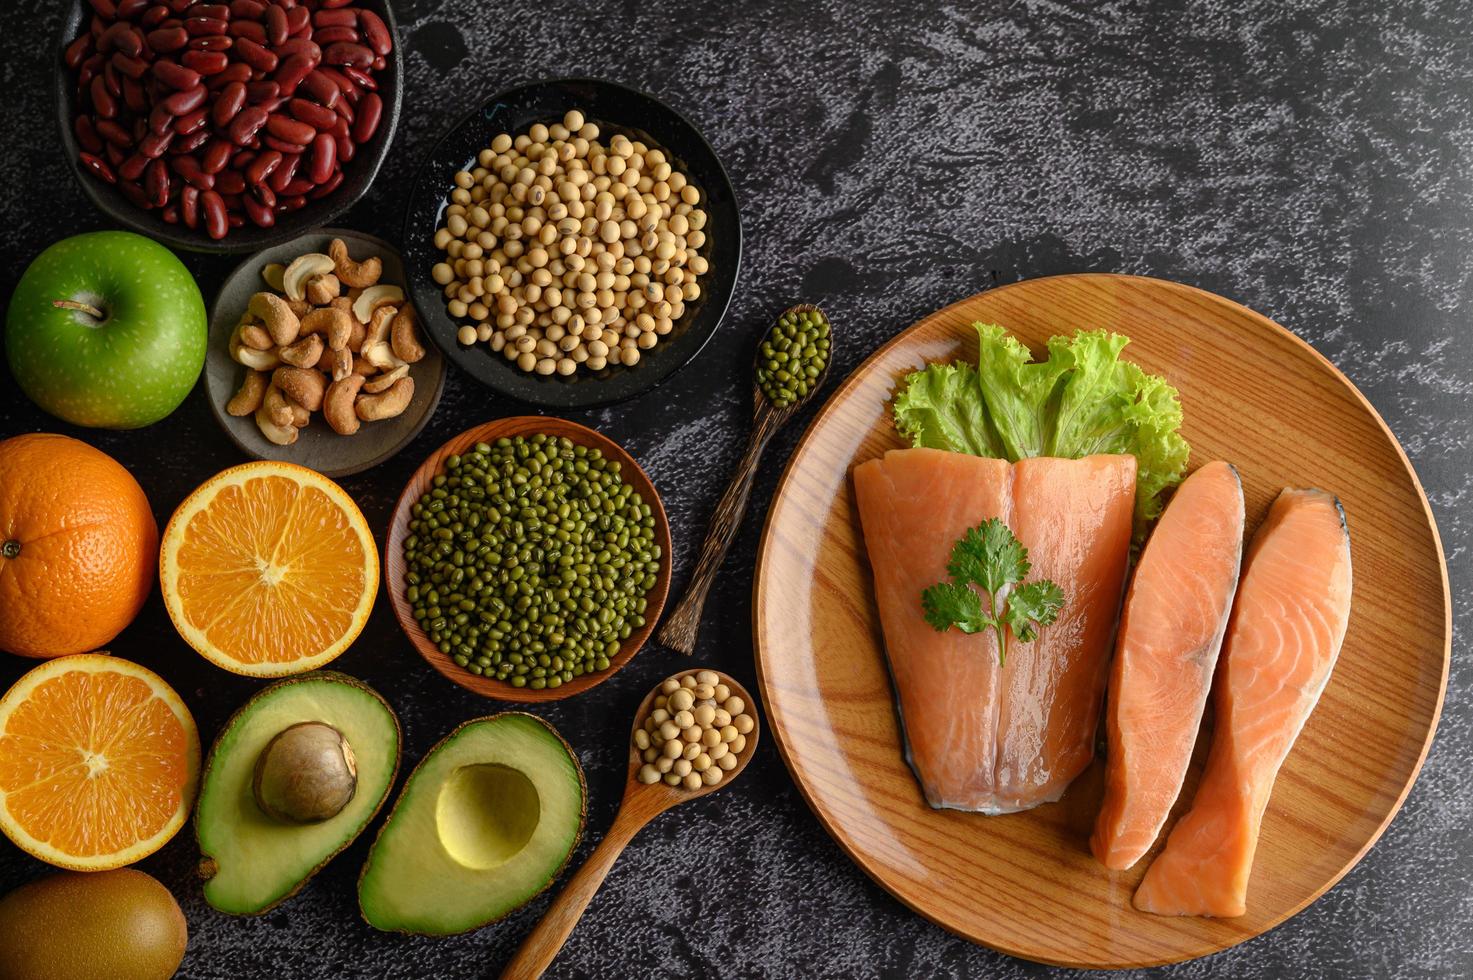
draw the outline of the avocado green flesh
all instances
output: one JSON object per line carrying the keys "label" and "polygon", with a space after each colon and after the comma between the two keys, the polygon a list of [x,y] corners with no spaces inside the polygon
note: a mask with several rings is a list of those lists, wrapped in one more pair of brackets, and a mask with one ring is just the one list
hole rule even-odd
{"label": "avocado green flesh", "polygon": [[380,930],[444,936],[467,931],[498,919],[527,902],[552,882],[575,847],[582,829],[585,796],[580,768],[561,739],[543,723],[528,715],[505,714],[468,723],[433,750],[413,773],[371,851],[359,884],[360,907],[367,922]]}
{"label": "avocado green flesh", "polygon": [[[326,675],[285,682],[262,693],[236,716],[216,741],[205,774],[196,814],[196,828],[202,854],[216,863],[216,873],[204,883],[205,898],[216,909],[233,914],[259,914],[293,893],[311,875],[362,832],[390,791],[399,760],[399,728],[393,713],[381,699],[367,689]],[[274,736],[289,726],[304,721],[321,721],[338,729],[351,746],[357,764],[357,788],[345,809],[326,821],[308,824],[284,823],[266,816],[255,802],[251,785],[258,755]]]}

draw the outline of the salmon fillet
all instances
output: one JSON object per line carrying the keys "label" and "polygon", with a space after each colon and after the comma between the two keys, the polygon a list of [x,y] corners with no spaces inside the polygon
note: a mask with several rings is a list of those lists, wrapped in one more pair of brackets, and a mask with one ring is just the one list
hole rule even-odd
{"label": "salmon fillet", "polygon": [[1133,866],[1153,845],[1182,787],[1210,689],[1238,581],[1243,539],[1244,501],[1238,474],[1230,464],[1214,460],[1195,471],[1177,489],[1144,548],[1125,601],[1110,679],[1106,726],[1108,743],[1104,798],[1091,841],[1092,852],[1105,867],[1119,871]]}
{"label": "salmon fillet", "polygon": [[[923,448],[891,451],[854,469],[855,490],[905,742],[905,755],[930,806],[993,813],[1014,812],[1058,799],[1068,784],[1090,763],[1130,545],[1136,469],[1134,456],[1099,455],[1077,460],[1032,457],[1018,463]],[[945,579],[951,548],[967,529],[995,516],[1005,522],[1028,550],[1033,567],[1028,579],[1051,579],[1062,588],[1066,600],[1057,620],[1029,643],[1010,641],[1007,663],[1000,667],[993,633],[936,632],[923,618],[921,590]]]}
{"label": "salmon fillet", "polygon": [[1215,730],[1206,768],[1190,810],[1171,831],[1165,848],[1150,866],[1133,900],[1137,909],[1163,915],[1239,916],[1245,912],[1247,887],[1264,811],[1279,770],[1330,677],[1348,625],[1352,586],[1350,541],[1339,500],[1324,491],[1286,489],[1278,496],[1249,548],[1223,651],[1223,665],[1214,691]]}

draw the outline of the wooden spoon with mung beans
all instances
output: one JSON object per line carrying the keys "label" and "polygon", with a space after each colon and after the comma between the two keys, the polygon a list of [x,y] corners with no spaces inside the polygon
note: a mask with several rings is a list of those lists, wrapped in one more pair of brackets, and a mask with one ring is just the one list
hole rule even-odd
{"label": "wooden spoon with mung beans", "polygon": [[[637,709],[628,745],[629,759],[626,785],[620,807],[609,830],[584,864],[578,869],[504,969],[501,980],[533,980],[549,968],[624,848],[643,827],[672,806],[705,796],[729,784],[741,774],[753,756],[759,739],[760,725],[754,701],[744,687],[724,673],[710,670],[729,690],[729,697],[739,698],[753,723],[739,751],[732,752],[737,764],[722,773],[720,781],[693,789],[660,781],[642,782],[639,774],[647,764],[642,751],[636,746],[637,732],[644,732],[666,682],[707,673],[703,670],[687,670],[653,688]],[[688,726],[677,726],[684,732]]]}
{"label": "wooden spoon with mung beans", "polygon": [[[747,445],[734,475],[717,504],[685,594],[666,617],[656,637],[660,644],[688,655],[694,652],[706,597],[745,516],[750,492],[763,454],[772,437],[812,399],[826,380],[832,357],[831,346],[824,349],[822,363],[816,377],[805,379],[806,392],[787,392],[788,399],[781,404],[768,395],[762,384],[763,348],[760,343],[754,361],[753,424]],[[764,337],[764,343],[772,338],[786,317],[814,313],[822,322],[826,340],[830,339],[827,319],[816,305],[800,304],[787,309]]]}

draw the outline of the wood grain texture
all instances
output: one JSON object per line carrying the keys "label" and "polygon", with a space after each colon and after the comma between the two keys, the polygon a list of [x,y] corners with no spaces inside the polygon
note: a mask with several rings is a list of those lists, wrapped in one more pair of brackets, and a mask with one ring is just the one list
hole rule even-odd
{"label": "wood grain texture", "polygon": [[[755,752],[762,728],[755,701],[741,684],[720,671],[714,671],[736,696],[741,697],[755,723],[733,769],[725,773],[720,782],[693,790],[669,786],[662,782],[643,784],[636,778],[643,761],[633,743],[633,733],[643,726],[660,688],[652,689],[636,710],[628,747],[628,765],[625,788],[620,807],[610,828],[592,854],[567,883],[502,972],[502,980],[536,980],[551,965],[624,848],[645,825],[675,805],[705,796],[731,784],[745,769]],[[672,675],[677,678],[696,672],[694,668]]]}
{"label": "wood grain texture", "polygon": [[[1416,777],[1436,727],[1450,664],[1451,612],[1443,553],[1425,497],[1403,451],[1369,404],[1329,362],[1273,321],[1215,295],[1156,279],[1080,274],[1028,281],[974,296],[928,317],[883,346],[840,386],[795,449],[770,510],[754,585],[754,639],[759,681],[775,740],[800,790],[827,830],[858,865],[911,909],[959,935],[1020,957],[1072,967],[1131,967],[1179,961],[1223,949],[1266,931],[1312,902],[1346,873],[1384,831]],[[928,808],[904,762],[868,565],[851,495],[851,466],[901,445],[887,408],[897,381],[928,362],[977,356],[973,321],[1000,323],[1038,352],[1050,335],[1103,326],[1133,338],[1125,356],[1180,389],[1193,467],[1216,457],[1237,464],[1243,479],[1250,534],[1283,486],[1316,486],[1339,494],[1349,518],[1355,574],[1354,607],[1339,664],[1280,774],[1269,803],[1244,916],[1235,919],[1165,918],[1134,912],[1129,901],[1151,855],[1126,872],[1109,873],[1088,854],[1087,840],[1100,800],[1103,764],[1099,758],[1058,803],[999,818]],[[1190,802],[1207,740],[1199,738],[1198,753],[1172,819]]]}
{"label": "wood grain texture", "polygon": [[[391,519],[385,544],[384,581],[398,623],[417,651],[437,671],[460,686],[490,699],[528,703],[562,700],[594,688],[626,664],[642,648],[659,619],[669,588],[671,572],[671,543],[668,519],[659,495],[650,478],[629,453],[612,440],[593,429],[562,419],[538,416],[515,416],[488,422],[460,433],[431,454],[416,470],[400,494]],[[405,596],[403,547],[413,507],[441,471],[446,457],[462,453],[478,442],[490,442],[503,437],[530,436],[540,433],[599,449],[607,459],[620,462],[622,479],[649,505],[654,517],[655,544],[660,548],[660,563],[655,585],[646,597],[645,625],[634,632],[623,643],[606,670],[585,674],[552,689],[536,690],[473,674],[458,665],[431,642],[416,620]]]}

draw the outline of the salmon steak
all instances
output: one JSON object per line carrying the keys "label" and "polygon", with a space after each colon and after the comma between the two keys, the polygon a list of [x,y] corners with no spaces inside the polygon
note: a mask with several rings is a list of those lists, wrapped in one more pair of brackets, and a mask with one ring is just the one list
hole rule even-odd
{"label": "salmon steak", "polygon": [[1135,864],[1154,844],[1178,796],[1186,774],[1211,686],[1238,581],[1244,529],[1244,501],[1238,474],[1230,464],[1216,460],[1199,468],[1179,486],[1148,539],[1132,578],[1124,606],[1110,678],[1106,715],[1107,751],[1104,798],[1090,845],[1096,858],[1110,870],[1124,870]]}
{"label": "salmon steak", "polygon": [[1352,588],[1350,541],[1342,507],[1334,496],[1323,491],[1286,489],[1278,496],[1249,547],[1222,654],[1222,663],[1214,690],[1215,726],[1208,760],[1191,807],[1170,832],[1165,847],[1150,865],[1134,898],[1135,908],[1156,914],[1231,917],[1245,913],[1247,888],[1263,816],[1278,772],[1328,682],[1348,626]]}
{"label": "salmon steak", "polygon": [[[1091,762],[1131,544],[1138,461],[1131,455],[1094,455],[1076,459],[1033,457],[1016,462],[927,448],[892,450],[853,469],[854,487],[903,734],[905,756],[930,806],[995,814],[1015,812],[1056,800]],[[945,577],[952,546],[966,531],[991,518],[1001,519],[1028,551],[1033,574],[1061,586],[1065,602],[1056,620],[1029,642],[1008,640],[1006,662],[1000,665],[995,633],[938,632],[924,618],[920,593]]]}

